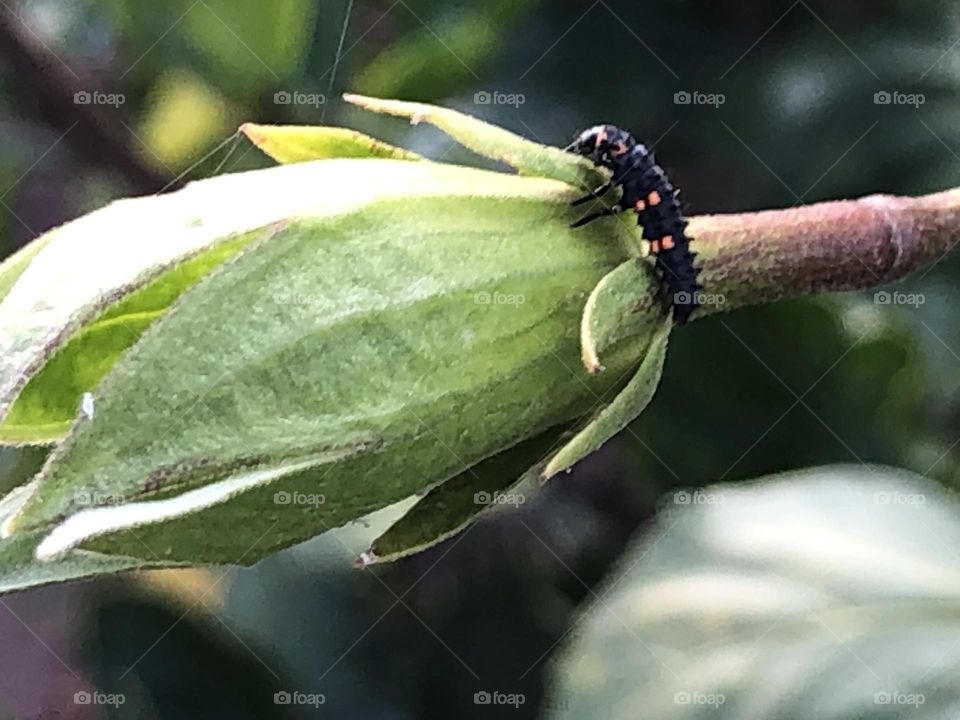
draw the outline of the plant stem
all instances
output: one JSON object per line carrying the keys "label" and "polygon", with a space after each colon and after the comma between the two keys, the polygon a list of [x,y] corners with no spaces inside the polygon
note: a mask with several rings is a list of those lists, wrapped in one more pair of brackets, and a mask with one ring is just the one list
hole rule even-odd
{"label": "plant stem", "polygon": [[960,240],[960,188],[920,197],[874,195],[855,200],[826,202],[797,208],[738,214],[701,216],[690,219],[690,232],[697,252],[705,294],[724,298],[722,303],[706,303],[694,318],[797,295],[868,288],[888,283],[940,261]]}

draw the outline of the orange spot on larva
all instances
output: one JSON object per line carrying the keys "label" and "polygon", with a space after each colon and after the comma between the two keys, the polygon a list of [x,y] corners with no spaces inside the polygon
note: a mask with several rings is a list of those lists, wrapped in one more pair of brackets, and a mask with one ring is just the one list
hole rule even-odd
{"label": "orange spot on larva", "polygon": [[662,248],[668,250],[674,247],[674,241],[672,235],[665,235],[660,241]]}
{"label": "orange spot on larva", "polygon": [[660,250],[660,245],[658,240],[654,240],[650,242],[650,252],[653,254],[657,254]]}
{"label": "orange spot on larva", "polygon": [[636,211],[641,212],[645,210],[646,206],[645,202],[641,199],[636,201],[635,206]]}
{"label": "orange spot on larva", "polygon": [[648,203],[652,206],[658,205],[661,201],[661,197],[659,193],[655,190],[650,192],[647,199]]}

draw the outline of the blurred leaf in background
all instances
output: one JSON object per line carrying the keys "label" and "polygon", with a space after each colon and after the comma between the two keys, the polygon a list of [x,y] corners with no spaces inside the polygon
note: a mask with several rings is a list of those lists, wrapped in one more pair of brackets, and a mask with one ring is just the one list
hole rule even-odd
{"label": "blurred leaf in background", "polygon": [[942,717],[955,715],[960,576],[954,559],[960,548],[960,505],[940,487],[911,474],[857,466],[840,466],[773,477],[754,484],[676,492],[651,532],[627,552],[586,611],[586,617],[559,659],[553,718],[635,718],[638,707],[651,717],[820,718]]}

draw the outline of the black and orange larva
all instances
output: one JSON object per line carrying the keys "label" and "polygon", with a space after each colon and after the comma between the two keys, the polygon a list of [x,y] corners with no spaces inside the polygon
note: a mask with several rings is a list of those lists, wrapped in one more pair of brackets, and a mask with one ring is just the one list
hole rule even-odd
{"label": "black and orange larva", "polygon": [[648,240],[663,282],[669,291],[675,322],[684,324],[699,304],[700,286],[698,282],[698,270],[693,263],[696,254],[689,250],[690,239],[686,234],[687,222],[682,215],[674,188],[648,148],[634,139],[629,133],[613,125],[599,125],[583,131],[565,150],[588,157],[597,165],[610,169],[613,174],[611,180],[572,204],[577,205],[600,197],[615,187],[622,187],[622,194],[616,205],[587,215],[574,223],[572,227],[579,227],[598,218],[629,210],[637,212],[638,223],[643,229],[643,238]]}

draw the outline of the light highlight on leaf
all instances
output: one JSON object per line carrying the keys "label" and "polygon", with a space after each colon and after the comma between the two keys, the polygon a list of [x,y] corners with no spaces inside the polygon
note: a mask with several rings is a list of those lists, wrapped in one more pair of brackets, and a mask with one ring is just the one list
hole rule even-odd
{"label": "light highlight on leaf", "polygon": [[355,448],[326,453],[316,457],[259,468],[237,474],[166,499],[124,503],[109,507],[98,507],[76,513],[54,528],[38,545],[35,553],[38,560],[42,562],[61,559],[67,552],[100,536],[132,530],[147,524],[169,521],[185,514],[213,507],[253,488],[269,484],[278,479],[310,468],[332,463],[356,453]]}
{"label": "light highlight on leaf", "polygon": [[37,239],[4,260],[0,265],[0,304],[13,287],[16,282],[28,266],[33,257],[41,251],[54,234],[50,233]]}

